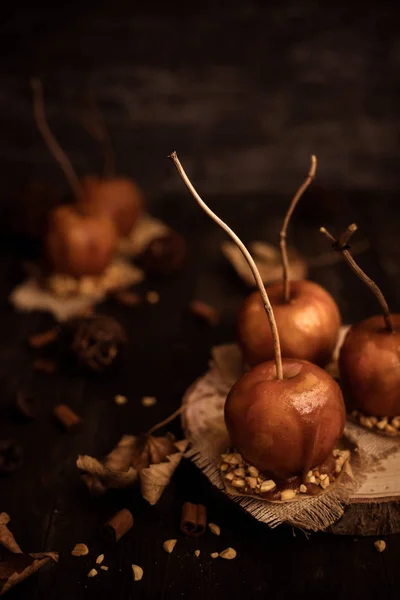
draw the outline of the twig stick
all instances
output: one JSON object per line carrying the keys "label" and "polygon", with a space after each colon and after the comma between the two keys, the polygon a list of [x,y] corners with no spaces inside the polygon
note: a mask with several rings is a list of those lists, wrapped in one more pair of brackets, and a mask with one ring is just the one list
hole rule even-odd
{"label": "twig stick", "polygon": [[184,405],[183,405],[179,407],[179,408],[166,418],[149,429],[147,433],[150,435],[161,428],[165,425],[172,421],[181,414],[184,410]]}
{"label": "twig stick", "polygon": [[356,224],[351,224],[341,235],[337,240],[325,227],[321,227],[320,231],[333,243],[333,247],[338,251],[342,253],[350,267],[358,276],[370,289],[376,297],[381,307],[386,327],[389,332],[394,332],[394,328],[392,322],[387,302],[383,294],[380,289],[373,280],[369,278],[366,274],[358,265],[350,253],[349,250],[348,242],[351,236],[356,232],[358,228]]}
{"label": "twig stick", "polygon": [[110,178],[115,175],[116,165],[115,155],[109,134],[107,130],[103,114],[102,114],[92,92],[87,93],[87,110],[82,111],[82,122],[85,129],[102,148],[104,163],[104,178]]}
{"label": "twig stick", "polygon": [[251,255],[243,243],[228,225],[215,214],[200,197],[190,181],[179,160],[176,151],[169,156],[173,162],[178,172],[186,186],[196,201],[205,212],[231,237],[242,253],[248,263],[256,282],[260,292],[268,318],[273,340],[275,356],[277,379],[283,379],[282,361],[279,336],[274,315],[271,304],[260,274],[254,261]]}
{"label": "twig stick", "polygon": [[282,228],[280,232],[280,245],[283,273],[284,297],[284,302],[289,302],[290,298],[290,290],[289,267],[287,248],[286,242],[287,230],[291,217],[300,199],[315,177],[317,165],[317,160],[315,155],[311,155],[311,162],[309,171],[302,185],[300,186],[292,200],[285,217]]}
{"label": "twig stick", "polygon": [[46,119],[43,96],[43,89],[41,81],[36,78],[31,78],[31,86],[33,93],[33,107],[34,117],[38,128],[51,153],[60,165],[71,188],[76,198],[81,199],[83,195],[83,189],[68,157],[59,144],[50,129]]}

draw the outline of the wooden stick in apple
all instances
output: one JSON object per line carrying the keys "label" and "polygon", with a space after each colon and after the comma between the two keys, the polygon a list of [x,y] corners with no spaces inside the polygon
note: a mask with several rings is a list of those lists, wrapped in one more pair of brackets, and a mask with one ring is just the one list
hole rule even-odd
{"label": "wooden stick in apple", "polygon": [[349,408],[356,408],[367,414],[374,416],[392,417],[400,415],[400,314],[390,314],[386,300],[378,286],[371,280],[359,266],[349,252],[348,240],[357,230],[357,225],[351,224],[341,236],[337,239],[325,228],[321,226],[320,231],[333,243],[333,247],[342,254],[351,268],[375,295],[380,305],[383,315],[375,315],[350,327],[340,351],[339,358],[339,369],[341,382]]}
{"label": "wooden stick in apple", "polygon": [[288,225],[294,211],[300,199],[311,183],[315,179],[317,164],[317,160],[315,155],[311,155],[311,161],[310,168],[305,180],[298,190],[293,198],[286,214],[284,220],[280,234],[280,245],[283,273],[284,297],[284,302],[289,302],[290,298],[290,286],[289,267],[289,263],[286,243],[287,231]]}

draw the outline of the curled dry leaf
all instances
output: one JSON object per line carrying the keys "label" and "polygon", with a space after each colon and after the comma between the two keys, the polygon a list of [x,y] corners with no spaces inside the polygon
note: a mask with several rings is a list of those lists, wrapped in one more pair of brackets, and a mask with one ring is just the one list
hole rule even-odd
{"label": "curled dry leaf", "polygon": [[107,489],[129,487],[139,480],[143,497],[151,504],[155,504],[168,484],[186,449],[188,443],[185,439],[177,443],[171,434],[157,437],[147,434],[143,434],[139,436],[124,436],[115,448],[102,462],[89,456],[78,456],[77,465],[84,473],[83,478],[90,491],[97,493],[104,493]]}
{"label": "curled dry leaf", "polygon": [[52,560],[57,562],[58,558],[58,554],[53,552],[37,553],[31,553],[27,554],[23,553],[7,526],[10,518],[6,513],[0,513],[0,543],[1,547],[0,560],[0,595],[6,593],[10,588],[19,583],[34,573],[43,566]]}
{"label": "curled dry leaf", "polygon": [[[249,244],[250,251],[260,272],[264,284],[268,284],[281,278],[282,276],[282,265],[280,252],[278,248],[272,245],[262,242],[256,241]],[[231,242],[224,242],[222,245],[222,251],[234,268],[239,276],[248,286],[253,288],[255,284],[253,276],[247,262],[237,246]],[[290,267],[289,270],[290,278],[294,280],[306,279],[307,275],[308,269],[306,260],[293,248],[288,248],[288,254]]]}

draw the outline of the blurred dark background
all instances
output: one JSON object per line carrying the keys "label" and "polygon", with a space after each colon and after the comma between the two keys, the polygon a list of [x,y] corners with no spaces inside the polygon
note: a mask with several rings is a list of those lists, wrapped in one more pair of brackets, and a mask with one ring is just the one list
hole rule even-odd
{"label": "blurred dark background", "polygon": [[395,2],[323,3],[312,0],[289,0],[285,2],[152,2],[72,0],[68,3],[16,2],[2,6],[0,46],[0,171],[3,203],[21,180],[46,176],[67,190],[62,174],[35,129],[32,116],[29,78],[33,73],[43,79],[49,121],[79,173],[101,169],[101,153],[77,120],[85,92],[90,86],[104,112],[118,158],[119,171],[133,175],[152,198],[182,190],[182,185],[165,156],[176,148],[203,193],[224,194],[247,192],[292,192],[307,169],[310,152],[319,155],[319,182],[334,188],[383,193],[400,189],[400,173],[398,156],[400,52],[398,8]]}

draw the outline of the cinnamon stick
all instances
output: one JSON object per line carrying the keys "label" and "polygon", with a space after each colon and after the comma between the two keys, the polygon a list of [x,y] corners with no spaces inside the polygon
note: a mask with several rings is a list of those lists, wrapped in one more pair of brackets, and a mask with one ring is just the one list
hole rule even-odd
{"label": "cinnamon stick", "polygon": [[186,535],[190,537],[198,537],[204,533],[206,529],[207,519],[207,514],[206,507],[200,504],[198,505],[189,502],[185,502],[182,507],[181,521],[180,530]]}
{"label": "cinnamon stick", "polygon": [[133,527],[134,522],[134,518],[130,511],[125,508],[116,513],[103,527],[103,534],[107,539],[116,543]]}
{"label": "cinnamon stick", "polygon": [[58,404],[54,409],[53,413],[55,417],[58,421],[63,427],[66,431],[71,432],[76,431],[80,426],[82,421],[80,417],[75,413],[74,413],[70,407],[64,404]]}

